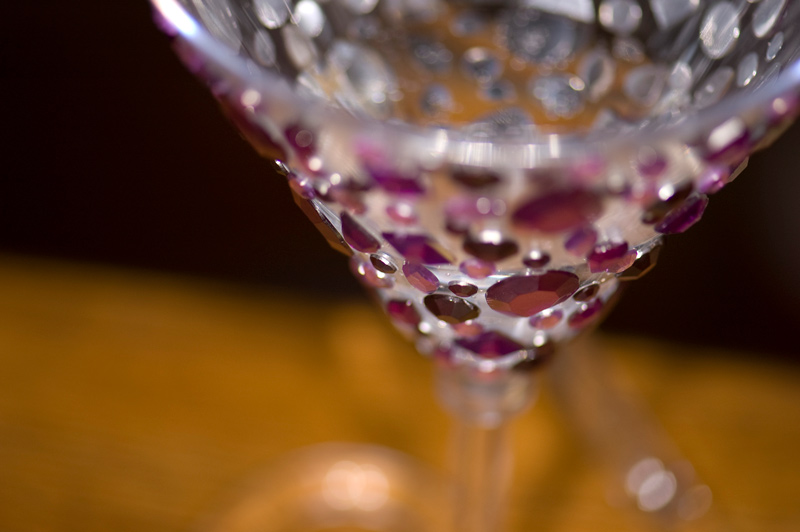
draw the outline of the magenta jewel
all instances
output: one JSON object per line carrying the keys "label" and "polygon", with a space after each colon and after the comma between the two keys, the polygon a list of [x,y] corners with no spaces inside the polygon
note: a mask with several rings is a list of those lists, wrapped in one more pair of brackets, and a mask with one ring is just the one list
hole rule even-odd
{"label": "magenta jewel", "polygon": [[619,274],[617,278],[622,281],[629,281],[639,279],[651,271],[655,267],[662,245],[657,245],[634,261],[634,263],[628,268]]}
{"label": "magenta jewel", "polygon": [[418,263],[413,263],[409,262],[402,267],[403,273],[410,284],[417,289],[425,293],[432,293],[438,288],[439,284],[437,277],[426,267]]}
{"label": "magenta jewel", "polygon": [[569,327],[573,329],[580,329],[600,316],[602,309],[603,311],[604,304],[601,299],[595,299],[595,300],[587,304],[585,308],[572,314],[568,319]]}
{"label": "magenta jewel", "polygon": [[589,226],[587,226],[582,228],[578,229],[568,236],[564,244],[566,250],[573,255],[581,257],[585,257],[592,249],[596,244],[598,236],[596,230]]}
{"label": "magenta jewel", "polygon": [[379,271],[386,274],[392,274],[396,272],[397,268],[388,256],[375,254],[370,256],[370,261],[375,268]]}
{"label": "magenta jewel", "polygon": [[414,207],[408,203],[400,202],[389,205],[386,209],[387,215],[396,223],[404,225],[409,225],[417,222],[417,216]]}
{"label": "magenta jewel", "polygon": [[676,188],[664,187],[659,191],[658,195],[663,197],[650,205],[644,212],[642,218],[642,223],[647,224],[655,224],[661,221],[667,214],[671,210],[678,206],[690,196],[694,187],[693,183],[690,181],[680,185]]}
{"label": "magenta jewel", "polygon": [[496,311],[506,314],[528,317],[549,308],[566,300],[573,295],[579,286],[579,278],[570,272],[553,270],[540,275],[514,276],[502,280],[494,284],[487,290],[486,299],[489,306]]}
{"label": "magenta jewel", "polygon": [[362,282],[368,286],[374,288],[390,288],[395,284],[392,278],[375,269],[369,261],[361,260],[358,255],[354,255],[351,259],[350,264],[350,268],[353,274]]}
{"label": "magenta jewel", "polygon": [[530,318],[529,323],[535,328],[543,330],[547,330],[552,328],[559,324],[563,318],[563,311],[556,309],[551,310],[547,310],[535,315]]}
{"label": "magenta jewel", "polygon": [[404,195],[417,195],[423,193],[424,189],[416,176],[409,176],[388,168],[368,166],[367,171],[377,184],[387,192]]}
{"label": "magenta jewel", "polygon": [[599,291],[600,285],[597,283],[593,283],[582,288],[574,294],[573,298],[575,301],[584,302],[589,300],[595,297]]}
{"label": "magenta jewel", "polygon": [[285,136],[288,142],[299,156],[304,159],[311,157],[315,153],[314,137],[313,133],[309,130],[297,124],[293,124],[286,127],[284,131]]}
{"label": "magenta jewel", "polygon": [[652,150],[646,150],[645,153],[641,154],[638,159],[637,169],[639,174],[647,178],[655,178],[661,175],[667,168],[667,161],[662,155]]}
{"label": "magenta jewel", "polygon": [[454,294],[460,297],[469,297],[477,293],[478,289],[476,286],[469,283],[461,282],[453,282],[448,285],[449,290]]}
{"label": "magenta jewel", "polygon": [[545,267],[549,263],[551,259],[550,255],[544,252],[538,251],[533,251],[526,257],[522,261],[525,266],[529,268],[535,269],[539,269]]}
{"label": "magenta jewel", "polygon": [[712,165],[705,170],[700,176],[698,182],[698,192],[705,194],[713,194],[717,192],[730,182],[731,172],[725,166],[719,165]]}
{"label": "magenta jewel", "polygon": [[536,198],[525,203],[513,213],[512,220],[515,225],[521,228],[540,231],[546,233],[554,233],[574,229],[586,225],[602,214],[602,202],[596,194],[583,189],[572,189],[553,192]]}
{"label": "magenta jewel", "polygon": [[380,242],[365,229],[353,218],[346,212],[341,212],[342,233],[346,242],[352,247],[358,251],[365,252],[374,252],[378,250],[380,246]]}
{"label": "magenta jewel", "polygon": [[451,262],[439,252],[433,245],[428,237],[424,235],[393,233],[383,233],[383,237],[408,261],[424,264],[448,264]]}
{"label": "magenta jewel", "polygon": [[454,324],[452,326],[453,330],[461,336],[464,337],[473,337],[483,332],[483,327],[478,323],[471,320],[466,322]]}
{"label": "magenta jewel", "polygon": [[477,318],[480,313],[479,307],[463,299],[457,297],[444,294],[434,294],[424,297],[424,303],[426,308],[439,319],[450,324],[460,323]]}
{"label": "magenta jewel", "polygon": [[468,259],[462,262],[459,266],[459,270],[463,273],[474,279],[483,279],[495,273],[496,269],[492,263],[486,262],[476,258]]}
{"label": "magenta jewel", "polygon": [[473,352],[482,357],[487,358],[495,358],[509,354],[523,349],[523,346],[504,335],[493,331],[488,331],[473,337],[456,339],[455,344],[463,348]]}
{"label": "magenta jewel", "polygon": [[471,255],[486,262],[494,262],[502,260],[511,256],[518,252],[518,247],[516,243],[510,240],[488,241],[482,241],[469,236],[465,240],[463,247],[464,250]]}
{"label": "magenta jewel", "polygon": [[635,250],[631,250],[626,242],[617,243],[609,242],[596,245],[587,257],[587,259],[591,272],[595,273],[602,272],[618,273],[623,271],[632,265],[636,258],[636,254]]}
{"label": "magenta jewel", "polygon": [[500,177],[490,171],[481,169],[453,168],[451,171],[451,175],[454,180],[464,186],[469,188],[476,189],[488,187],[496,184],[501,181]]}
{"label": "magenta jewel", "polygon": [[411,301],[397,300],[392,300],[387,303],[387,312],[392,319],[397,322],[413,326],[416,326],[421,320],[420,316]]}
{"label": "magenta jewel", "polygon": [[672,234],[681,233],[685,231],[700,220],[708,203],[708,198],[703,195],[695,195],[687,200],[684,204],[669,212],[666,216],[655,228],[656,231],[663,234]]}

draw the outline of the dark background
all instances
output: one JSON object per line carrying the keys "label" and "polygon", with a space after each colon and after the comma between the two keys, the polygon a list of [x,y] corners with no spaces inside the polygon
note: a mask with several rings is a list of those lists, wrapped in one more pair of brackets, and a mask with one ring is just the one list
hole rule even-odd
{"label": "dark background", "polygon": [[[96,262],[203,277],[239,284],[260,292],[274,288],[294,290],[309,297],[365,297],[349,274],[344,257],[331,251],[291,201],[286,184],[267,167],[223,119],[205,88],[187,73],[170,51],[168,41],[152,26],[147,0],[108,3],[93,6],[86,2],[14,2],[0,33],[0,75],[3,107],[0,188],[0,252]],[[794,127],[770,150],[753,157],[746,174],[712,200],[703,222],[684,235],[668,238],[658,269],[632,286],[603,327],[610,331],[650,335],[679,343],[689,342],[759,351],[765,355],[794,361],[800,317],[800,217],[796,204],[800,199],[800,127]]]}

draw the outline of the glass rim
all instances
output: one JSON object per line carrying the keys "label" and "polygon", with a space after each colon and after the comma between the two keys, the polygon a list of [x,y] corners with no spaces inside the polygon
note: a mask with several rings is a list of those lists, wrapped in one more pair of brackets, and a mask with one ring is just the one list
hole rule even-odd
{"label": "glass rim", "polygon": [[[293,91],[282,77],[260,70],[254,71],[252,62],[237,54],[213,37],[178,0],[149,0],[152,6],[180,37],[187,41],[220,69],[241,82],[243,86],[263,91],[268,96],[302,109],[304,113],[311,109],[324,115],[331,114],[340,123],[352,123],[355,127],[395,138],[430,142],[431,134],[438,134],[437,139],[447,146],[447,150],[470,151],[476,144],[491,145],[516,161],[542,161],[562,158],[568,154],[628,150],[633,146],[655,146],[680,139],[690,141],[733,118],[760,111],[763,113],[774,100],[795,93],[800,94],[800,58],[795,58],[784,66],[778,75],[753,91],[724,96],[717,102],[696,112],[689,109],[681,112],[690,115],[675,122],[610,134],[606,132],[550,133],[534,131],[518,138],[511,135],[480,139],[458,130],[445,129],[439,126],[423,126],[389,119],[384,121],[368,116],[357,116],[320,98],[311,98]],[[524,151],[519,158],[512,155],[516,150]]]}

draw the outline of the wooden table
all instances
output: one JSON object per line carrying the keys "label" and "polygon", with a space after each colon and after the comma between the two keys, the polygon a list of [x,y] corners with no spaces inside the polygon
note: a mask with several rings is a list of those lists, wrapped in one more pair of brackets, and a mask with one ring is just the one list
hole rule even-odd
{"label": "wooden table", "polygon": [[[249,478],[294,448],[330,441],[369,442],[394,447],[436,467],[441,466],[448,432],[446,416],[435,406],[429,365],[387,326],[378,312],[361,302],[317,301],[295,294],[143,272],[0,255],[0,530],[11,532],[48,531],[193,531]],[[633,339],[598,337],[598,348],[609,355],[613,371],[626,385],[638,391],[714,491],[717,510],[736,531],[800,531],[800,372],[797,367],[760,363],[758,354],[714,352]],[[511,521],[514,530],[626,531],[649,529],[639,517],[609,506],[603,495],[607,475],[576,445],[545,387],[537,407],[523,415],[515,429],[516,468]],[[679,365],[670,355],[675,348],[682,351]]]}

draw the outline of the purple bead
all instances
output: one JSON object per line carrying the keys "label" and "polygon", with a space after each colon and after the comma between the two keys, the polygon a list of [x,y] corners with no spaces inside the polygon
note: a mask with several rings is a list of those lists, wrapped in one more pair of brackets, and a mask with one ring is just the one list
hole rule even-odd
{"label": "purple bead", "polygon": [[463,244],[463,248],[466,252],[475,257],[486,262],[496,262],[512,256],[518,252],[518,247],[516,243],[510,240],[501,240],[497,242],[489,241],[481,241],[470,236],[468,236]]}
{"label": "purple bead", "polygon": [[494,265],[476,258],[474,259],[468,259],[462,262],[459,266],[459,270],[466,275],[474,279],[483,279],[495,273],[496,269]]}
{"label": "purple bead", "polygon": [[[656,201],[648,206],[645,210],[641,219],[643,224],[655,224],[663,220],[667,213],[679,205],[690,196],[694,189],[694,184],[690,181],[684,183],[673,189],[664,187],[656,195],[661,197]],[[669,194],[665,196],[664,189],[666,188]]]}
{"label": "purple bead", "polygon": [[531,316],[560,303],[571,297],[579,287],[579,280],[577,276],[569,272],[552,270],[540,275],[520,276],[512,276],[497,282],[488,289],[486,295],[486,300],[489,306],[496,311],[506,314],[527,317]]}
{"label": "purple bead", "polygon": [[425,307],[435,316],[439,319],[450,324],[460,323],[477,318],[480,314],[479,308],[475,305],[466,300],[456,297],[444,294],[433,294],[425,297],[424,300]]}
{"label": "purple bead", "polygon": [[535,198],[523,204],[513,213],[512,218],[513,223],[520,228],[539,231],[546,233],[556,233],[574,229],[586,225],[602,214],[602,203],[599,196],[589,191],[582,189],[571,189],[553,192]]}
{"label": "purple bead", "polygon": [[499,176],[487,170],[481,169],[475,169],[456,167],[451,170],[451,175],[454,180],[465,187],[473,189],[485,188],[497,184],[502,180]]}
{"label": "purple bead", "polygon": [[707,161],[715,163],[724,162],[730,163],[740,161],[749,155],[751,148],[750,134],[742,119],[735,117],[728,120],[714,129],[709,135],[706,145],[706,152],[705,157]]}
{"label": "purple bead", "polygon": [[696,195],[689,198],[684,204],[669,212],[665,218],[655,227],[656,231],[663,234],[674,234],[681,233],[685,231],[700,220],[708,204],[708,198],[704,195]]}
{"label": "purple bead", "polygon": [[722,165],[712,165],[705,170],[700,176],[698,180],[698,191],[703,194],[714,194],[720,190],[729,183],[731,174],[730,170],[726,167]]}
{"label": "purple bead", "polygon": [[284,133],[287,141],[301,159],[307,159],[314,155],[316,150],[315,145],[315,140],[313,132],[305,128],[298,124],[291,124],[285,128]]}
{"label": "purple bead", "polygon": [[530,318],[529,323],[535,328],[543,330],[548,330],[559,324],[563,318],[563,311],[556,309],[552,310],[547,310],[535,315]]}
{"label": "purple bead", "polygon": [[596,299],[588,304],[582,309],[572,314],[568,319],[568,324],[571,329],[580,329],[592,322],[599,317],[604,307],[604,302],[600,299]]}
{"label": "purple bead", "polygon": [[647,150],[646,153],[641,153],[637,161],[637,169],[640,175],[647,178],[655,178],[663,174],[667,167],[667,160],[660,154],[651,150]]}
{"label": "purple bead", "polygon": [[368,166],[367,171],[377,184],[386,191],[391,193],[403,195],[418,195],[423,193],[424,189],[416,176],[409,176],[401,173],[389,168]]}
{"label": "purple bead", "polygon": [[589,300],[595,297],[599,291],[600,285],[596,283],[593,283],[582,288],[574,294],[573,298],[575,301],[584,302]]}
{"label": "purple bead", "polygon": [[627,281],[636,280],[642,277],[651,271],[655,266],[657,262],[658,256],[662,247],[661,245],[657,245],[634,261],[632,265],[617,276],[618,279],[622,281]]}
{"label": "purple bead", "polygon": [[449,264],[450,262],[444,255],[435,248],[428,237],[424,235],[420,235],[399,233],[383,233],[383,237],[408,261],[423,264]]}
{"label": "purple bead", "polygon": [[418,263],[407,263],[402,267],[403,273],[410,284],[417,289],[424,293],[432,293],[438,288],[439,284],[437,277],[426,267]]}
{"label": "purple bead", "polygon": [[488,331],[471,338],[462,338],[455,341],[456,345],[473,352],[482,357],[487,358],[497,358],[523,349],[523,346],[502,334],[492,331]]}
{"label": "purple bead", "polygon": [[551,259],[550,255],[544,252],[538,251],[533,251],[526,257],[522,261],[525,266],[529,268],[535,269],[539,269],[545,267],[549,263]]}
{"label": "purple bead", "polygon": [[596,230],[589,226],[578,229],[568,236],[564,244],[566,250],[573,255],[581,257],[585,257],[592,249],[596,244],[598,236]]}
{"label": "purple bead", "polygon": [[386,274],[392,274],[396,272],[397,268],[388,256],[380,255],[370,255],[370,261],[373,266],[379,271]]}
{"label": "purple bead", "polygon": [[341,212],[342,231],[345,241],[352,247],[358,251],[365,252],[376,252],[380,247],[380,242],[365,229],[354,219],[346,212]]}
{"label": "purple bead", "polygon": [[461,282],[453,282],[448,285],[449,290],[454,294],[460,297],[469,297],[477,293],[478,289],[476,286],[469,283]]}
{"label": "purple bead", "polygon": [[391,288],[394,284],[392,277],[389,277],[375,269],[370,262],[362,260],[356,254],[351,258],[350,265],[351,272],[356,276],[356,278],[369,287],[374,288]]}
{"label": "purple bead", "polygon": [[594,247],[587,257],[589,266],[592,273],[605,272],[618,273],[623,271],[632,265],[636,258],[636,254],[635,250],[631,250],[626,242],[617,243],[609,242],[605,242]]}
{"label": "purple bead", "polygon": [[387,312],[389,315],[395,322],[413,326],[418,325],[421,319],[412,302],[403,300],[392,300],[387,303]]}

